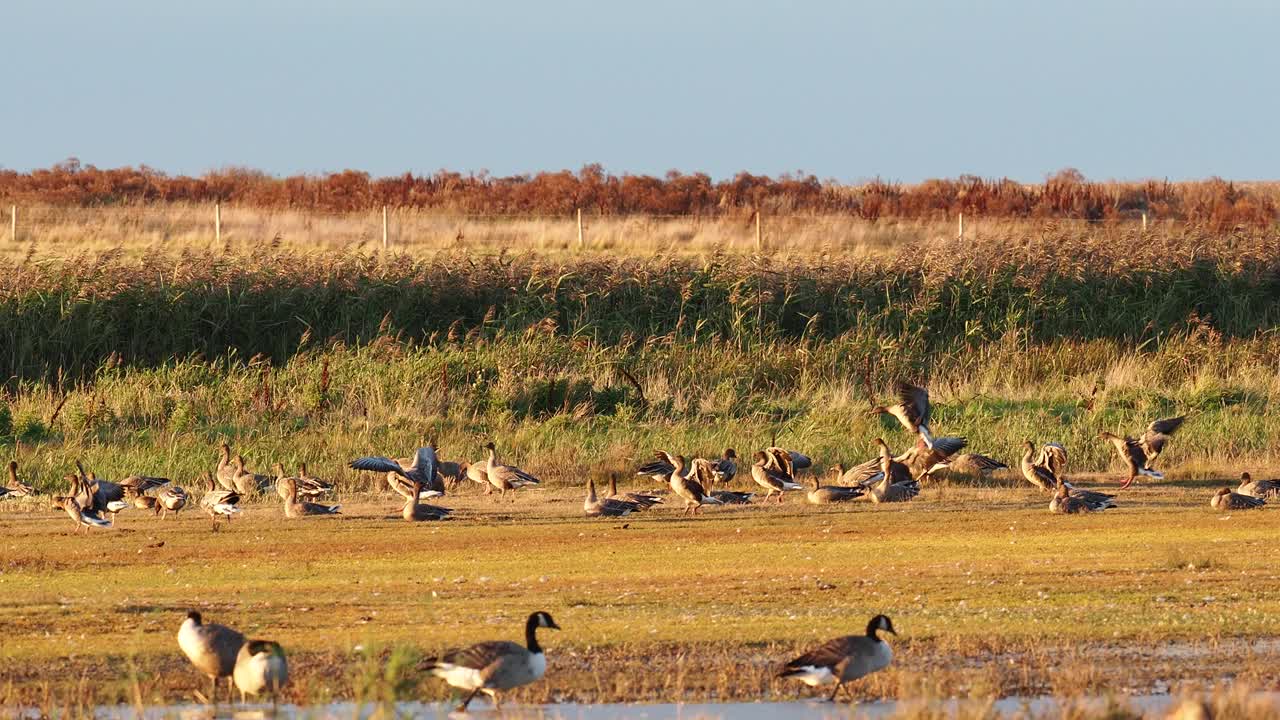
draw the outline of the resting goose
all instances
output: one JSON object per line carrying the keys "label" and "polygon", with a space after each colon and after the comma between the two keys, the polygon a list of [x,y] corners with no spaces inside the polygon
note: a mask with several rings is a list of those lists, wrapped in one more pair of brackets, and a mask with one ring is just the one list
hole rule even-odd
{"label": "resting goose", "polygon": [[692,476],[686,477],[683,473],[686,461],[683,456],[677,455],[672,458],[673,462],[672,471],[669,477],[669,481],[672,492],[685,501],[685,506],[682,514],[696,514],[697,510],[704,504],[724,504],[721,500],[708,494],[700,480]]}
{"label": "resting goose", "polygon": [[1033,443],[1028,439],[1024,444],[1024,453],[1020,463],[1021,473],[1028,482],[1043,491],[1053,491],[1059,484],[1058,478],[1050,468],[1034,463],[1032,459],[1036,451]]}
{"label": "resting goose", "polygon": [[919,494],[920,487],[905,465],[893,457],[889,448],[883,439],[877,438],[876,443],[881,449],[881,465],[880,480],[869,488],[869,496],[874,503],[903,502],[911,500]]}
{"label": "resting goose", "polygon": [[287,518],[295,518],[308,516],[340,514],[340,505],[326,505],[309,502],[300,502],[297,498],[297,478],[286,476],[282,464],[276,463],[274,467],[277,474],[277,491],[284,500],[284,513]]}
{"label": "resting goose", "polygon": [[613,498],[598,498],[594,478],[589,476],[587,482],[587,493],[583,506],[585,515],[591,517],[620,517],[642,509],[637,503]]}
{"label": "resting goose", "polygon": [[[844,486],[836,485],[822,486],[817,476],[814,476],[812,480],[814,488],[806,493],[806,499],[811,504],[830,504],[855,500],[865,494],[866,489],[860,486]],[[838,466],[832,468],[828,474],[832,476],[838,481],[841,471]]]}
{"label": "resting goose", "polygon": [[919,436],[928,448],[933,448],[933,439],[928,427],[931,410],[929,395],[926,389],[898,380],[894,386],[894,392],[900,402],[890,407],[878,406],[871,408],[870,413],[875,415],[888,414],[894,417],[910,432]]}
{"label": "resting goose", "polygon": [[[216,696],[217,680],[226,676],[230,685],[240,651],[246,640],[242,634],[224,625],[203,623],[201,614],[193,610],[188,613],[177,634],[178,645],[196,669],[211,680],[209,702],[213,702]],[[210,483],[214,482],[211,476]]]}
{"label": "resting goose", "polygon": [[238,454],[233,459],[234,474],[232,480],[234,490],[241,495],[256,495],[273,482],[271,477],[251,472],[246,469],[245,462],[242,456]]}
{"label": "resting goose", "polygon": [[396,493],[408,499],[413,491],[414,482],[420,486],[419,499],[443,496],[445,488],[438,475],[439,463],[434,445],[428,442],[416,452],[411,462],[405,459],[397,460],[380,456],[363,457],[352,461],[349,465],[352,469],[387,473],[388,484]]}
{"label": "resting goose", "polygon": [[952,473],[956,473],[981,478],[987,478],[997,470],[1009,468],[1006,464],[984,455],[976,453],[963,453],[950,459],[947,466],[947,470]]}
{"label": "resting goose", "polygon": [[300,497],[311,499],[320,497],[334,490],[334,484],[316,477],[309,475],[307,463],[300,462],[297,480],[298,493]]}
{"label": "resting goose", "polygon": [[751,474],[754,481],[766,490],[765,502],[776,492],[779,498],[778,503],[782,504],[784,493],[789,490],[802,490],[804,487],[794,482],[791,476],[776,468],[778,464],[778,457],[759,451],[754,454]]}
{"label": "resting goose", "polygon": [[1100,511],[1110,508],[1116,507],[1113,501],[1113,496],[1107,494],[1081,490],[1074,490],[1067,483],[1063,482],[1058,485],[1055,493],[1049,504],[1050,512],[1060,514],[1073,514]]}
{"label": "resting goose", "polygon": [[787,663],[777,677],[796,679],[812,687],[835,682],[835,688],[828,699],[833,702],[846,683],[886,668],[892,661],[892,650],[884,640],[878,636],[879,630],[897,635],[890,620],[885,615],[877,615],[869,621],[865,634],[840,637],[830,640]]}
{"label": "resting goose", "polygon": [[500,496],[505,495],[508,490],[513,491],[526,486],[540,484],[541,480],[515,466],[504,465],[499,463],[494,442],[488,442],[485,447],[489,451],[486,466],[489,482],[494,488],[499,490]]}
{"label": "resting goose", "polygon": [[732,481],[736,475],[737,471],[737,456],[734,448],[727,448],[720,459],[714,462],[713,466],[716,472],[717,478],[717,483],[724,484]]}
{"label": "resting goose", "polygon": [[234,480],[236,470],[232,461],[232,454],[231,449],[228,443],[224,441],[220,444],[219,451],[219,460],[215,474],[215,478],[218,484],[222,489],[230,491],[236,491]]}
{"label": "resting goose", "polygon": [[452,510],[439,506],[419,502],[422,491],[421,485],[415,482],[411,488],[402,511],[402,516],[406,521],[415,522],[445,520],[452,514]]}
{"label": "resting goose", "polygon": [[503,691],[534,682],[545,674],[547,664],[545,654],[536,637],[538,628],[561,629],[548,613],[540,611],[531,614],[526,623],[526,646],[507,641],[490,641],[448,651],[437,657],[430,657],[421,662],[417,667],[443,679],[451,686],[470,692],[456,710],[464,713],[471,700],[480,692],[485,692],[494,700],[495,710],[498,705],[497,691]]}
{"label": "resting goose", "polygon": [[232,675],[234,683],[240,692],[242,704],[246,695],[257,696],[264,693],[271,694],[274,703],[277,693],[288,683],[288,663],[283,649],[276,641],[254,639],[244,643],[238,651]]}
{"label": "resting goose", "polygon": [[1280,480],[1262,480],[1254,481],[1248,471],[1241,474],[1241,482],[1235,493],[1258,498],[1269,498],[1280,495]]}
{"label": "resting goose", "polygon": [[1210,501],[1211,507],[1221,511],[1230,510],[1240,510],[1262,508],[1267,501],[1263,498],[1254,497],[1233,492],[1229,487],[1223,487],[1216,492]]}
{"label": "resting goose", "polygon": [[629,492],[624,494],[619,493],[617,487],[617,477],[616,473],[611,473],[610,478],[610,497],[634,503],[641,510],[648,509],[658,504],[663,504],[664,500],[659,496],[650,494]]}

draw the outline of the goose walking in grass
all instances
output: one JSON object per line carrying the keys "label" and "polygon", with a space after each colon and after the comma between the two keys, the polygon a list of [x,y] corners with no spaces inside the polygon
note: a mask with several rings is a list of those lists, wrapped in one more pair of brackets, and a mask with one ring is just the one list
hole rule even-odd
{"label": "goose walking in grass", "polygon": [[227,677],[229,689],[241,649],[246,640],[241,633],[223,625],[203,622],[201,614],[193,610],[188,613],[177,634],[178,646],[196,669],[211,680],[209,702],[214,703],[218,679]]}
{"label": "goose walking in grass", "polygon": [[498,692],[529,684],[543,677],[547,667],[545,652],[538,642],[537,629],[560,629],[549,613],[540,611],[531,614],[526,621],[526,646],[508,641],[490,641],[448,651],[437,657],[430,657],[421,662],[417,667],[443,679],[451,686],[470,692],[458,707],[457,712],[463,712],[478,693],[484,692],[492,698],[496,709],[498,705]]}
{"label": "goose walking in grass", "polygon": [[834,683],[835,687],[828,699],[833,702],[846,683],[856,680],[888,667],[892,660],[893,654],[891,648],[878,633],[883,632],[897,634],[889,618],[883,615],[877,615],[868,622],[865,634],[840,637],[830,640],[787,663],[777,677],[796,679],[812,687]]}
{"label": "goose walking in grass", "polygon": [[30,496],[35,494],[34,488],[20,480],[17,473],[18,465],[16,461],[10,461],[7,468],[8,476],[7,486],[0,487],[0,498],[9,497],[19,497]]}
{"label": "goose walking in grass", "polygon": [[1068,456],[1065,447],[1061,444],[1054,441],[1043,446],[1036,455],[1034,464],[1049,470],[1055,478],[1065,477]]}
{"label": "goose walking in grass", "polygon": [[235,686],[240,691],[242,704],[247,694],[256,697],[264,693],[270,694],[274,703],[279,692],[287,683],[289,677],[287,660],[282,647],[275,641],[254,639],[244,643],[237,654],[232,675]]}
{"label": "goose walking in grass", "polygon": [[663,504],[664,500],[660,497],[653,494],[629,492],[624,494],[620,494],[617,488],[617,473],[611,473],[610,478],[610,498],[617,499],[633,503],[641,510],[649,509],[655,505]]}
{"label": "goose walking in grass", "polygon": [[672,492],[684,500],[685,506],[682,514],[696,514],[697,510],[704,504],[724,504],[721,500],[708,494],[702,482],[693,476],[686,477],[684,472],[686,461],[683,456],[677,455],[672,458],[673,464],[672,471],[669,477],[669,481]]}
{"label": "goose walking in grass", "polygon": [[160,491],[156,496],[162,508],[161,519],[165,519],[170,512],[176,515],[185,507],[189,499],[188,493],[182,487],[174,485],[169,485]]}
{"label": "goose walking in grass", "polygon": [[283,466],[278,463],[274,465],[277,476],[277,492],[282,496],[284,503],[284,513],[287,518],[295,518],[307,516],[328,515],[339,514],[340,505],[327,505],[309,502],[298,501],[297,478],[286,476]]}
{"label": "goose walking in grass", "polygon": [[583,505],[585,515],[589,517],[621,517],[642,509],[637,503],[613,498],[600,498],[597,494],[593,477],[588,476],[587,485],[587,493]]}
{"label": "goose walking in grass", "polygon": [[[818,477],[814,476],[812,480],[814,488],[806,493],[806,499],[811,504],[828,504],[853,501],[865,494],[866,489],[860,486],[821,485]],[[838,481],[842,471],[837,467],[833,467],[827,475]]]}
{"label": "goose walking in grass", "polygon": [[931,408],[928,391],[924,388],[901,381],[897,381],[894,386],[894,392],[900,402],[889,407],[879,406],[873,407],[869,412],[874,415],[888,414],[894,417],[911,433],[920,437],[927,447],[932,448],[933,438],[928,426],[930,418]]}
{"label": "goose walking in grass", "polygon": [[1263,507],[1266,503],[1266,499],[1232,492],[1229,487],[1224,487],[1216,491],[1210,501],[1211,507],[1220,511],[1256,509]]}
{"label": "goose walking in grass", "polygon": [[1112,495],[1088,491],[1072,489],[1069,484],[1063,482],[1058,485],[1055,493],[1049,504],[1050,512],[1060,514],[1074,514],[1101,511],[1115,506]]}
{"label": "goose walking in grass", "polygon": [[484,446],[488,451],[486,469],[490,484],[499,491],[500,496],[504,496],[508,491],[513,491],[526,486],[541,484],[539,479],[515,466],[501,464],[498,459],[494,442],[489,442]]}
{"label": "goose walking in grass", "polygon": [[429,442],[417,450],[412,459],[395,459],[379,456],[360,457],[349,464],[352,469],[386,473],[388,484],[394,492],[408,499],[413,490],[414,482],[420,486],[419,500],[442,496],[445,490],[443,483],[438,476],[439,462],[434,444]]}
{"label": "goose walking in grass", "polygon": [[917,496],[920,491],[919,483],[911,475],[906,465],[894,458],[891,451],[883,439],[877,438],[876,442],[881,452],[881,468],[879,481],[870,486],[868,494],[874,503],[906,502]]}
{"label": "goose walking in grass", "polygon": [[753,480],[767,491],[764,499],[764,503],[777,492],[779,505],[783,502],[783,496],[786,491],[793,490],[803,490],[803,486],[793,481],[792,477],[775,468],[777,457],[772,457],[764,452],[756,452],[753,457],[753,462],[751,473]]}
{"label": "goose walking in grass", "polygon": [[452,513],[450,509],[435,505],[420,502],[419,498],[423,493],[421,485],[415,481],[410,489],[410,493],[402,510],[402,517],[409,522],[435,521],[448,519]]}
{"label": "goose walking in grass", "polygon": [[1020,462],[1020,469],[1023,476],[1029,483],[1043,491],[1053,491],[1058,487],[1059,481],[1058,476],[1048,467],[1038,464],[1033,461],[1036,450],[1034,443],[1028,440],[1024,442],[1024,453]]}
{"label": "goose walking in grass", "polygon": [[211,474],[207,476],[208,488],[200,500],[200,506],[211,517],[215,530],[219,517],[225,518],[229,523],[232,516],[241,512],[238,504],[242,498],[236,491],[219,489],[215,482],[214,476]]}
{"label": "goose walking in grass", "polygon": [[1243,472],[1241,476],[1241,482],[1235,493],[1257,498],[1273,498],[1280,494],[1280,480],[1253,480],[1249,472]]}
{"label": "goose walking in grass", "polygon": [[84,528],[87,534],[89,527],[107,528],[112,524],[100,517],[96,512],[84,510],[74,497],[58,496],[53,498],[54,503],[66,513],[76,525],[76,531]]}
{"label": "goose walking in grass", "polygon": [[1157,420],[1150,423],[1141,438],[1122,437],[1106,431],[1100,432],[1099,437],[1111,443],[1126,466],[1128,472],[1127,476],[1122,482],[1121,488],[1128,488],[1138,476],[1145,476],[1157,479],[1164,479],[1163,474],[1153,469],[1153,465],[1174,433],[1181,427],[1185,420],[1185,415]]}

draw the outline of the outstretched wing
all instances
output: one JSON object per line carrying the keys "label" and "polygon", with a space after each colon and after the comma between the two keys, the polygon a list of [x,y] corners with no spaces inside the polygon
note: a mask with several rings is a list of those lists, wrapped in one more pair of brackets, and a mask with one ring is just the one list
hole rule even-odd
{"label": "outstretched wing", "polygon": [[924,388],[900,380],[895,383],[895,393],[907,416],[916,425],[928,425],[931,409],[928,391]]}
{"label": "outstretched wing", "polygon": [[379,472],[393,472],[403,477],[408,478],[406,470],[396,461],[386,457],[376,456],[357,458],[349,463],[349,467],[356,470],[361,470]]}

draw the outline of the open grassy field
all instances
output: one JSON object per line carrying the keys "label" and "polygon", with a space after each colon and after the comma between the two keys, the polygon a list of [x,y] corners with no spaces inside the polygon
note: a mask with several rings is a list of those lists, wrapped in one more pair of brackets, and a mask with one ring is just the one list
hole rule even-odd
{"label": "open grassy field", "polygon": [[186,608],[285,644],[298,679],[288,692],[292,700],[443,696],[446,688],[411,671],[412,658],[473,638],[518,637],[522,619],[533,608],[551,611],[565,631],[545,633],[552,659],[547,680],[517,694],[525,701],[801,697],[804,689],[772,679],[777,663],[804,645],[837,633],[860,631],[871,613],[889,613],[901,632],[895,666],[858,687],[859,697],[979,696],[1164,691],[1185,683],[1201,686],[1232,680],[1270,689],[1280,645],[1280,573],[1273,551],[1274,509],[1221,515],[1207,507],[1208,482],[1178,481],[1125,493],[1118,509],[1080,518],[1050,515],[1039,492],[997,481],[991,488],[937,482],[910,505],[815,508],[793,499],[779,507],[714,508],[694,519],[666,509],[618,520],[580,518],[581,492],[570,489],[527,490],[510,502],[465,493],[450,500],[459,517],[444,523],[410,525],[397,520],[398,503],[385,496],[349,495],[343,517],[284,522],[277,504],[250,505],[245,518],[212,533],[208,519],[191,512],[175,522],[122,513],[118,529],[77,536],[66,518],[41,511],[37,503],[4,506],[0,618],[5,629],[0,704],[63,704],[82,701],[173,702],[206,686],[177,651],[174,635]]}

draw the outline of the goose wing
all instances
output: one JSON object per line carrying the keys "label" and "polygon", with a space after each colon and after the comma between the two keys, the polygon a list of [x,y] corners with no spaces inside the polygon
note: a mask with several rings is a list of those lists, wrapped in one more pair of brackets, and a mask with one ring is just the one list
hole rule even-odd
{"label": "goose wing", "polygon": [[447,665],[472,669],[480,672],[482,677],[487,680],[495,669],[507,658],[527,653],[527,649],[516,643],[508,641],[490,641],[475,644],[467,647],[450,650],[437,658],[428,658],[421,663],[428,668],[440,668]]}
{"label": "goose wing", "polygon": [[403,477],[408,478],[408,472],[395,460],[386,457],[378,456],[368,456],[359,458],[350,462],[348,466],[352,469],[379,472],[393,472]]}
{"label": "goose wing", "polygon": [[787,663],[779,676],[785,677],[796,674],[805,674],[819,668],[834,668],[846,662],[857,650],[859,636],[845,636],[829,640],[813,648]]}
{"label": "goose wing", "polygon": [[1185,421],[1185,416],[1179,416],[1154,421],[1150,423],[1140,440],[1140,444],[1148,463],[1153,462],[1159,455],[1167,442]]}
{"label": "goose wing", "polygon": [[904,415],[912,424],[908,429],[914,433],[920,425],[928,425],[931,411],[930,401],[928,392],[925,388],[901,381],[897,381],[894,389]]}
{"label": "goose wing", "polygon": [[696,458],[692,461],[691,470],[689,477],[698,481],[704,489],[713,487],[718,478],[715,468],[711,461],[703,458]]}
{"label": "goose wing", "polygon": [[429,485],[434,484],[439,468],[439,461],[434,447],[427,446],[418,449],[415,457],[414,466],[418,470],[423,482]]}
{"label": "goose wing", "polygon": [[1061,444],[1055,442],[1046,444],[1041,448],[1036,457],[1034,463],[1036,465],[1048,468],[1055,476],[1060,476],[1065,470],[1067,462],[1067,453],[1065,449]]}
{"label": "goose wing", "polygon": [[793,467],[791,455],[787,450],[776,446],[768,448],[764,451],[767,459],[766,468],[779,474],[784,475],[788,478],[793,477]]}

